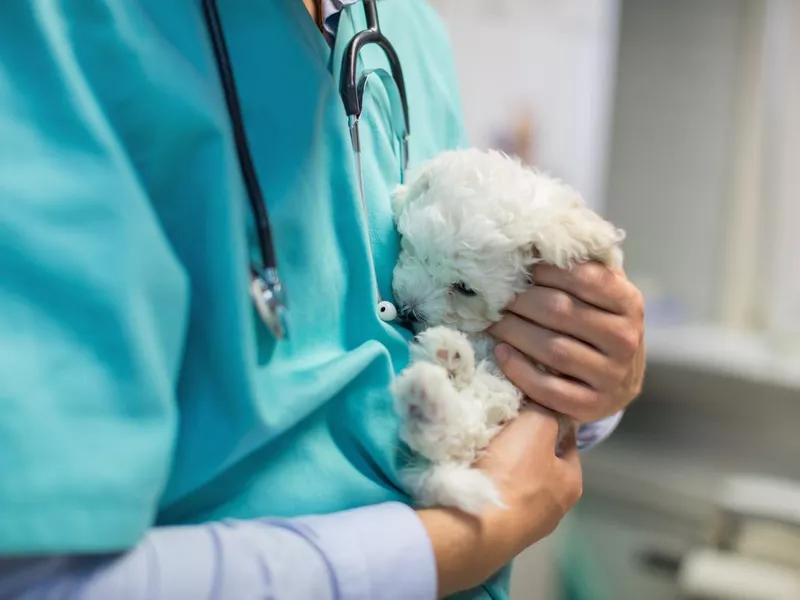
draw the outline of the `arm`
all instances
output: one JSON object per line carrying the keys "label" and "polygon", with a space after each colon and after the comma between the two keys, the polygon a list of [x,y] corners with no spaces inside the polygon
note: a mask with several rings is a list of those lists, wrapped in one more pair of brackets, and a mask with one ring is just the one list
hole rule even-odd
{"label": "arm", "polygon": [[203,597],[211,600],[272,598],[279,600],[310,598],[317,600],[433,599],[436,591],[436,575],[432,550],[425,528],[412,510],[401,504],[389,503],[330,515],[291,520],[235,521],[204,525],[153,529],[132,551],[118,555],[87,558],[78,557],[0,561],[0,598],[35,600],[42,598],[81,600],[192,600]]}
{"label": "arm", "polygon": [[560,428],[558,419],[547,409],[534,405],[527,408],[492,440],[487,452],[476,466],[488,474],[499,487],[505,507],[488,509],[477,519],[456,512],[439,509],[419,512],[430,537],[437,562],[438,590],[441,597],[477,586],[499,570],[526,548],[549,536],[582,495],[582,474],[578,450],[574,439],[564,439],[559,457],[554,452]]}
{"label": "arm", "polygon": [[387,504],[330,515],[278,521],[240,522],[152,530],[146,538],[130,552],[112,557],[0,561],[0,597],[27,600],[69,598],[73,600],[188,600],[201,597],[211,600],[261,598],[266,594],[277,600],[300,598],[351,600],[406,600],[442,597],[479,585],[528,546],[549,535],[581,495],[581,472],[576,445],[566,442],[562,456],[553,453],[559,428],[557,419],[546,409],[532,406],[511,423],[493,441],[489,452],[477,465],[498,482],[506,508],[491,509],[477,519],[447,509],[425,509],[415,513],[404,505]]}

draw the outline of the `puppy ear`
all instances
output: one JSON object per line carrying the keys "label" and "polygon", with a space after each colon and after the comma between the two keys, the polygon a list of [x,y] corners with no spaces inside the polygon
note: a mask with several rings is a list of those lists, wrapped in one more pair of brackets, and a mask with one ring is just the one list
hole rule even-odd
{"label": "puppy ear", "polygon": [[588,207],[576,190],[558,180],[539,173],[536,188],[539,208],[526,214],[526,218],[520,219],[512,224],[510,237],[519,241],[521,247],[531,244],[539,253],[538,260],[564,268],[569,268],[572,264],[592,260],[601,262],[612,267],[620,267],[622,262],[621,244],[626,235]]}
{"label": "puppy ear", "polygon": [[392,197],[392,211],[396,221],[402,213],[405,207],[412,201],[426,192],[430,186],[430,177],[426,168],[415,178],[409,183],[404,185],[402,184],[396,187]]}
{"label": "puppy ear", "polygon": [[620,246],[625,238],[625,232],[615,227],[592,210],[582,206],[562,207],[559,211],[557,206],[542,212],[528,233],[528,240],[533,240],[532,248],[534,249],[533,262],[542,261],[565,269],[576,262],[597,261],[615,268],[621,268],[623,256]]}
{"label": "puppy ear", "polygon": [[396,187],[393,193],[391,203],[393,216],[396,220],[402,211],[409,193],[409,186],[400,184]]}

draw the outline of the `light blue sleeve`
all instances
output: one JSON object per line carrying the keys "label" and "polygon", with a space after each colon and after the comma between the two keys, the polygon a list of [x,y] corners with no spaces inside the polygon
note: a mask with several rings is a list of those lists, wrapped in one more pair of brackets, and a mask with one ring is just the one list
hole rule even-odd
{"label": "light blue sleeve", "polygon": [[581,425],[578,430],[577,437],[577,445],[580,450],[588,450],[595,447],[603,442],[611,436],[619,424],[624,414],[624,410],[613,415],[598,421]]}
{"label": "light blue sleeve", "polygon": [[119,557],[94,559],[43,559],[15,565],[7,562],[6,575],[0,560],[0,597],[21,600],[61,599],[80,600],[220,600],[299,599],[332,600],[433,600],[436,595],[436,576],[432,550],[423,526],[412,510],[404,505],[388,503],[330,515],[282,521],[235,521],[205,525],[155,529],[133,550]]}
{"label": "light blue sleeve", "polygon": [[28,2],[11,2],[0,8],[0,274],[0,506],[0,554],[117,551],[134,545],[150,524],[171,465],[177,419],[174,392],[182,356],[189,301],[188,278],[170,245],[123,147],[88,85],[68,41],[67,25],[55,8],[33,10]]}

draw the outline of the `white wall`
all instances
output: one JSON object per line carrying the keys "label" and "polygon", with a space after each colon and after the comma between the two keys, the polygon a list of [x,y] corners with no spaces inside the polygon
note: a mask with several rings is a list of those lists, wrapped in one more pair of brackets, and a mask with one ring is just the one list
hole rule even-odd
{"label": "white wall", "polygon": [[484,147],[492,145],[499,128],[511,126],[521,111],[532,108],[538,131],[537,165],[566,180],[580,190],[593,207],[602,208],[604,198],[607,148],[612,104],[619,0],[437,0],[432,3],[441,12],[449,26],[459,68],[466,122],[473,143]]}
{"label": "white wall", "polygon": [[624,3],[621,32],[608,197],[608,216],[628,231],[626,259],[628,273],[635,279],[652,278],[656,286],[682,303],[690,320],[715,321],[718,311],[718,290],[723,271],[721,257],[724,251],[729,202],[729,167],[731,163],[740,56],[744,0],[632,0]]}
{"label": "white wall", "polygon": [[800,0],[627,0],[622,15],[607,205],[609,216],[629,232],[626,248],[627,271],[632,278],[652,285],[652,298],[662,294],[684,305],[686,319],[733,328],[766,329],[783,338],[790,332],[800,345],[800,246],[797,227],[800,222],[800,47]]}
{"label": "white wall", "polygon": [[797,229],[800,225],[800,0],[770,0],[768,4],[766,30],[768,34],[764,118],[764,194],[769,207],[761,234],[762,286],[766,293],[762,305],[768,330],[776,334],[800,337],[800,236]]}

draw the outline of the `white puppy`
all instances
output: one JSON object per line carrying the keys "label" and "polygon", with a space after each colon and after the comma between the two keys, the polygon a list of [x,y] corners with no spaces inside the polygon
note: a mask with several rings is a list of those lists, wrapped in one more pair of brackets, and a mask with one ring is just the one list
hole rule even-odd
{"label": "white puppy", "polygon": [[612,266],[621,266],[623,233],[588,208],[576,191],[561,182],[527,168],[518,161],[494,151],[465,150],[442,153],[429,162],[409,185],[398,188],[392,206],[401,240],[401,253],[392,278],[394,295],[402,316],[411,322],[418,335],[412,347],[412,364],[399,376],[393,388],[397,410],[402,420],[401,438],[415,454],[415,461],[404,470],[405,481],[419,505],[452,506],[477,515],[490,503],[502,506],[502,499],[492,481],[473,465],[505,422],[517,416],[523,395],[505,378],[493,359],[494,339],[484,332],[497,320],[513,298],[531,285],[529,274],[534,263],[546,262],[566,269],[577,262],[596,260]]}

